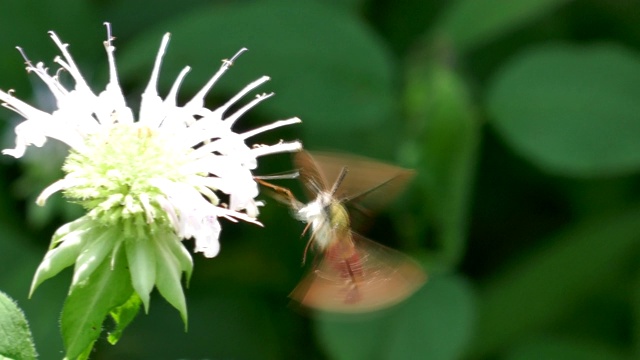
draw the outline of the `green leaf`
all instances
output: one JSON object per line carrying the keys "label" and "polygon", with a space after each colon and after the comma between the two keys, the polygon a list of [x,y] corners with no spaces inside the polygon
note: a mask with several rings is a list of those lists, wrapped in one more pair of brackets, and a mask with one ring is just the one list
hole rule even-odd
{"label": "green leaf", "polygon": [[130,270],[133,287],[144,305],[145,311],[148,313],[149,308],[150,294],[154,287],[156,279],[156,255],[152,242],[155,240],[145,235],[135,238],[129,238],[124,241]]}
{"label": "green leaf", "polygon": [[519,258],[505,266],[505,271],[488,280],[479,293],[478,313],[479,317],[477,335],[474,342],[473,354],[480,358],[498,351],[514,341],[536,331],[543,329],[574,310],[578,306],[583,304],[589,295],[619,282],[621,277],[627,274],[629,266],[637,267],[637,251],[640,234],[640,208],[636,208],[596,220],[591,218],[567,228],[555,236],[545,241],[545,246],[531,252],[524,258]]}
{"label": "green leaf", "polygon": [[[410,125],[408,146],[404,150],[404,156],[418,172],[415,186],[419,187],[422,195],[411,199],[414,203],[410,212],[404,216],[404,228],[424,233],[410,235],[414,238],[423,239],[426,232],[434,233],[434,242],[440,250],[441,263],[447,268],[454,268],[461,259],[465,246],[468,211],[480,138],[480,125],[477,119],[467,86],[445,61],[426,61],[420,56],[413,60],[406,77],[405,106]],[[426,229],[427,225],[433,229]]]}
{"label": "green leaf", "polygon": [[[37,287],[46,280],[54,276],[67,267],[73,265],[85,245],[87,237],[83,231],[72,231],[60,237],[55,235],[51,242],[60,243],[60,245],[48,251],[40,264],[32,281],[29,296],[31,296]],[[66,226],[59,228],[59,231]]]}
{"label": "green leaf", "polygon": [[21,360],[36,359],[37,356],[31,333],[25,317],[23,313],[16,303],[4,293],[0,291],[0,358],[14,359]]}
{"label": "green leaf", "polygon": [[74,287],[65,302],[61,317],[61,328],[68,359],[77,359],[83,352],[87,354],[102,331],[102,324],[109,313],[114,309],[122,305],[131,298],[133,291],[124,251],[122,249],[112,256],[116,257],[113,262],[110,256],[105,258],[86,280]]}
{"label": "green leaf", "polygon": [[46,280],[56,275],[65,268],[74,264],[83,248],[85,247],[87,237],[87,231],[91,231],[95,224],[87,217],[84,216],[76,220],[61,226],[54,232],[49,249],[39,266],[33,278],[29,294],[30,297],[38,286]]}
{"label": "green leaf", "polygon": [[470,50],[509,32],[534,22],[538,18],[553,11],[571,0],[522,0],[518,1],[502,0],[458,0],[451,5],[444,16],[440,26],[436,28],[438,33],[442,33],[449,38],[459,50]]}
{"label": "green leaf", "polygon": [[286,1],[256,1],[208,6],[160,25],[126,46],[119,54],[119,70],[123,78],[141,76],[141,81],[146,82],[163,33],[170,30],[173,38],[164,61],[161,80],[166,90],[179,70],[188,64],[193,69],[183,85],[183,93],[199,90],[218,68],[220,63],[214,60],[228,58],[242,47],[247,47],[250,51],[239,58],[229,72],[213,87],[212,94],[235,94],[242,86],[264,74],[270,75],[274,83],[261,86],[260,92],[276,91],[277,97],[260,104],[259,108],[278,118],[301,117],[305,125],[293,131],[303,131],[312,142],[320,139],[325,147],[337,142],[352,143],[362,140],[361,132],[379,132],[379,127],[384,121],[392,118],[393,95],[391,59],[373,32],[359,17],[332,6],[315,1],[296,2]]}
{"label": "green leaf", "polygon": [[193,271],[193,260],[191,255],[185,247],[184,242],[179,239],[175,239],[178,241],[166,241],[165,243],[168,247],[169,251],[173,254],[178,261],[181,267],[181,270],[185,272],[186,283],[188,287]]}
{"label": "green leaf", "polygon": [[427,353],[429,359],[441,360],[448,359],[458,359],[471,339],[474,316],[474,303],[472,291],[466,281],[456,276],[439,275],[433,278],[418,292],[405,302],[396,307],[385,312],[371,314],[367,317],[337,318],[333,315],[321,315],[317,320],[318,336],[334,359],[424,359]]}
{"label": "green leaf", "polygon": [[178,310],[185,325],[186,332],[188,322],[186,302],[182,286],[181,279],[183,270],[179,259],[179,255],[172,253],[171,246],[167,244],[172,241],[180,241],[176,236],[158,236],[154,242],[157,260],[156,263],[157,266],[156,271],[157,276],[156,281],[156,285],[161,295],[173,306]]}
{"label": "green leaf", "polygon": [[423,359],[426,353],[428,358],[434,360],[459,359],[470,342],[473,332],[475,314],[474,297],[469,284],[462,277],[442,275],[433,277],[418,297],[410,299],[403,312],[393,319],[390,330],[388,347],[385,352],[387,359]]}
{"label": "green leaf", "polygon": [[103,261],[118,245],[121,240],[119,237],[119,231],[115,229],[101,227],[88,234],[84,234],[84,237],[87,238],[86,245],[80,253],[76,260],[75,269],[70,291],[73,291],[73,288],[87,279]]}
{"label": "green leaf", "polygon": [[115,345],[122,336],[124,330],[133,320],[139,312],[140,306],[142,302],[138,294],[134,292],[126,303],[114,309],[110,314],[115,323],[116,327],[114,330],[109,333],[108,340],[110,344]]}
{"label": "green leaf", "polygon": [[376,357],[388,337],[388,332],[391,314],[374,314],[367,317],[358,316],[351,319],[347,317],[343,319],[337,318],[332,314],[319,314],[316,318],[315,324],[318,341],[332,359],[371,359]]}
{"label": "green leaf", "polygon": [[70,234],[80,234],[86,231],[93,229],[95,224],[93,222],[88,216],[83,216],[75,220],[65,224],[59,227],[53,234],[49,249],[54,249],[60,242],[64,241],[66,237]]}
{"label": "green leaf", "polygon": [[615,45],[594,45],[586,47],[573,47],[557,45],[547,45],[530,50],[517,56],[498,73],[490,89],[488,101],[493,124],[506,141],[520,154],[546,170],[559,174],[575,176],[611,176],[640,170],[640,142],[637,135],[640,131],[640,60],[637,54]]}

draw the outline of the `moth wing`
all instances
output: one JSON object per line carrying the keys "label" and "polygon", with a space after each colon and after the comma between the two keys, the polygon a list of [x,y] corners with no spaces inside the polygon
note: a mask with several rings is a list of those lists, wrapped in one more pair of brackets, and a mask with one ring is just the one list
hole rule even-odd
{"label": "moth wing", "polygon": [[335,195],[337,199],[345,201],[345,205],[349,208],[353,228],[360,229],[367,219],[374,215],[396,198],[413,176],[414,171],[363,157],[325,152],[307,152],[304,156],[309,158],[308,162],[312,162],[315,168],[314,172],[322,175],[318,176],[324,180],[325,189],[329,189],[345,166],[348,172],[339,187]]}
{"label": "moth wing", "polygon": [[328,183],[326,175],[318,165],[313,156],[308,151],[300,151],[294,155],[294,164],[298,169],[300,178],[304,186],[303,186],[308,199],[312,200],[316,198],[317,194],[321,191],[326,191],[332,183]]}
{"label": "moth wing", "polygon": [[[289,296],[304,307],[334,313],[357,313],[373,311],[388,307],[398,303],[410,296],[423,285],[427,277],[421,266],[408,256],[352,232],[350,238],[351,245],[343,239],[331,246],[338,246],[338,250],[329,248],[315,268],[307,274]],[[348,262],[353,276],[345,273],[345,262]],[[351,256],[350,245],[356,257]],[[342,254],[337,256],[332,251]]]}

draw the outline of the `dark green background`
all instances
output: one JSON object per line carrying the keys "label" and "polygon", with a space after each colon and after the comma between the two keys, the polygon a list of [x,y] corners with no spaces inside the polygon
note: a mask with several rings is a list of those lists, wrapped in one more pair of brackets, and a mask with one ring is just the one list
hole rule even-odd
{"label": "dark green background", "polygon": [[[187,293],[190,323],[185,334],[178,313],[154,293],[149,315],[140,314],[115,347],[106,343],[106,332],[97,345],[93,359],[328,359],[632,359],[640,357],[640,104],[640,3],[636,1],[485,0],[431,1],[410,0],[288,1],[59,1],[11,0],[0,3],[0,87],[45,109],[52,109],[35,76],[25,74],[23,60],[13,47],[20,44],[32,61],[44,61],[54,72],[56,49],[45,32],[54,29],[70,50],[95,92],[103,90],[107,74],[102,21],[112,22],[120,79],[135,110],[164,32],[173,33],[160,78],[163,95],[184,65],[193,67],[182,89],[182,101],[190,98],[226,58],[243,46],[250,49],[212,90],[207,103],[214,108],[250,81],[266,74],[273,80],[258,90],[277,94],[238,122],[237,131],[297,115],[304,123],[250,139],[255,142],[301,139],[308,150],[337,150],[365,155],[418,170],[410,188],[365,233],[368,237],[413,255],[429,270],[430,282],[406,303],[383,313],[349,319],[302,314],[289,305],[287,295],[306,270],[299,265],[306,240],[299,237],[304,225],[290,218],[287,209],[261,195],[268,203],[260,215],[265,229],[244,223],[223,223],[221,255],[211,260],[195,254],[195,272]],[[57,194],[41,209],[32,202],[44,187],[58,178],[65,148],[50,141],[46,150],[30,148],[23,160],[1,157],[0,238],[0,289],[16,299],[29,320],[42,360],[63,357],[58,320],[71,275],[68,271],[41,286],[30,301],[26,299],[31,278],[55,228],[80,215]],[[291,169],[290,155],[264,157],[256,173],[267,174]],[[13,124],[19,119],[10,111],[2,110],[3,148],[13,147]],[[300,190],[294,180],[282,184]]]}

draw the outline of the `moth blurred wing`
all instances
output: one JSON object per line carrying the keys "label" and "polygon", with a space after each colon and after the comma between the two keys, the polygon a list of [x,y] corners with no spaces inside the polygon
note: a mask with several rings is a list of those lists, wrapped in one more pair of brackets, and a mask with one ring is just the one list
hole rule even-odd
{"label": "moth blurred wing", "polygon": [[306,151],[299,151],[294,158],[294,164],[298,169],[300,178],[303,184],[308,199],[313,200],[319,192],[328,190],[330,183],[327,182],[327,178],[320,168],[318,166],[312,155]]}
{"label": "moth blurred wing", "polygon": [[328,189],[336,180],[343,168],[346,167],[348,171],[334,196],[339,200],[346,200],[345,205],[354,210],[352,216],[356,218],[353,225],[357,228],[367,217],[371,217],[399,195],[414,174],[413,170],[407,169],[357,156],[318,152],[301,152],[296,155],[296,164],[300,170],[301,177],[306,184],[307,178],[320,180],[311,180],[324,184],[324,189]]}
{"label": "moth blurred wing", "polygon": [[[422,286],[426,280],[426,274],[416,262],[404,254],[367,239],[355,233],[351,233],[351,243],[343,241],[338,241],[333,244],[339,249],[328,249],[316,267],[309,273],[305,277],[289,296],[305,307],[329,312],[344,313],[355,313],[372,311],[391,306],[407,298]],[[347,267],[351,269],[351,273],[345,273]],[[348,250],[352,245],[352,253]]]}

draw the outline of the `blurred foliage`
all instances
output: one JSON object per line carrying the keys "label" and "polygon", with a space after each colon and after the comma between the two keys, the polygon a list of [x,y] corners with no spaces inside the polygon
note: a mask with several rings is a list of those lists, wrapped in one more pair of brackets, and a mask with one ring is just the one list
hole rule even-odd
{"label": "blurred foliage", "polygon": [[0,333],[2,336],[0,339],[0,357],[4,359],[33,359],[37,356],[30,331],[26,320],[23,313],[18,307],[15,302],[4,293],[0,291]]}
{"label": "blurred foliage", "polygon": [[[250,48],[207,97],[211,108],[263,73],[273,80],[259,90],[278,94],[237,122],[244,129],[298,115],[304,124],[259,136],[256,143],[300,138],[309,150],[331,149],[356,153],[415,168],[418,174],[407,192],[364,233],[370,238],[413,255],[430,270],[430,282],[404,304],[375,315],[343,318],[299,313],[288,305],[287,295],[305,271],[300,265],[305,239],[299,238],[304,226],[289,217],[288,210],[269,199],[260,217],[266,228],[240,223],[223,225],[221,255],[211,260],[196,257],[195,271],[187,295],[190,319],[186,334],[176,311],[154,295],[149,314],[136,318],[115,347],[110,345],[105,331],[97,342],[93,359],[223,358],[246,359],[308,358],[313,359],[631,359],[640,357],[640,191],[640,3],[636,1],[500,0],[204,1],[65,1],[6,0],[0,12],[0,87],[45,109],[52,108],[31,75],[27,76],[15,46],[20,44],[31,60],[50,64],[57,51],[45,32],[54,29],[65,42],[95,91],[102,89],[107,77],[102,21],[112,22],[120,77],[134,109],[149,75],[163,33],[173,33],[161,74],[161,85],[165,93],[183,66],[193,67],[182,88],[183,100],[200,88],[226,58],[242,47]],[[3,194],[0,198],[0,289],[16,300],[29,321],[38,353],[44,359],[61,357],[62,345],[58,320],[69,281],[69,272],[53,278],[27,300],[31,278],[55,228],[77,216],[78,209],[53,196],[45,208],[34,208],[32,199],[58,176],[63,153],[55,148],[29,149],[26,161],[1,157]],[[260,175],[290,170],[290,158],[284,155],[261,159]],[[3,148],[13,146],[14,113],[2,111]],[[299,184],[284,181],[298,192]]]}

